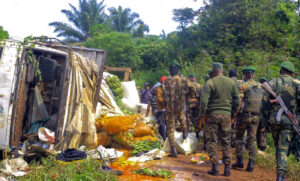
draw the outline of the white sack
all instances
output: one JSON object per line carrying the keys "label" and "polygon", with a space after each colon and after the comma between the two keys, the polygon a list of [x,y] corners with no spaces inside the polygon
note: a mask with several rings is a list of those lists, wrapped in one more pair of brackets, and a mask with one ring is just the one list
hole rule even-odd
{"label": "white sack", "polygon": [[[198,147],[198,140],[195,133],[188,133],[187,139],[183,140],[182,133],[178,132],[175,131],[174,135],[175,141],[175,145],[178,153],[185,154],[185,155],[192,154],[196,152]],[[166,139],[165,143],[163,146],[163,151],[168,152],[170,152],[170,147],[168,139]]]}
{"label": "white sack", "polygon": [[131,102],[133,104],[140,104],[140,99],[137,88],[136,89],[136,85],[135,81],[130,81],[126,82],[122,82],[121,85],[124,91],[124,98],[125,98]]}

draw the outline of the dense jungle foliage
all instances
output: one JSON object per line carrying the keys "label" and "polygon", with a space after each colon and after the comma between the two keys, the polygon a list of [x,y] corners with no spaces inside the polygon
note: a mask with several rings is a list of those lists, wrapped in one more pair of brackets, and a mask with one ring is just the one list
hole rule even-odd
{"label": "dense jungle foliage", "polygon": [[133,77],[141,87],[146,80],[152,84],[159,80],[160,75],[168,75],[168,65],[175,60],[181,64],[183,74],[187,76],[190,73],[196,73],[199,80],[203,81],[203,77],[209,71],[211,63],[216,61],[224,63],[226,69],[235,68],[239,70],[248,65],[254,66],[257,69],[256,78],[263,76],[270,78],[278,75],[279,64],[287,59],[296,65],[298,71],[300,71],[300,29],[299,6],[296,2],[285,0],[262,0],[258,1],[240,0],[211,0],[204,6],[195,11],[191,8],[177,9],[173,11],[174,15],[173,20],[179,23],[177,31],[166,34],[164,32],[159,36],[151,35],[147,35],[136,37],[128,33],[114,31],[104,24],[94,26],[94,30],[92,36],[85,42],[85,46],[104,49],[108,51],[107,62],[108,66],[127,66],[133,69]]}
{"label": "dense jungle foliage", "polygon": [[199,82],[203,82],[203,77],[208,73],[212,62],[220,62],[224,63],[226,71],[231,68],[236,68],[240,71],[244,66],[251,65],[257,69],[256,78],[263,76],[270,78],[278,75],[279,66],[281,62],[288,60],[294,63],[298,71],[296,75],[300,76],[300,33],[299,2],[294,0],[262,0],[258,1],[242,0],[203,0],[204,6],[196,10],[189,8],[173,9],[173,20],[179,23],[177,30],[168,34],[163,31],[160,35],[148,35],[149,27],[139,17],[138,13],[132,12],[129,8],[113,7],[108,7],[108,14],[103,10],[106,8],[104,0],[100,2],[96,0],[79,0],[79,7],[77,8],[70,4],[71,10],[62,10],[69,20],[70,24],[62,22],[53,22],[48,25],[54,27],[59,36],[70,42],[79,42],[83,46],[107,50],[107,66],[131,67],[133,71],[132,77],[140,87],[147,81],[153,84],[158,81],[160,76],[168,74],[168,65],[175,60],[181,64],[181,72],[186,76],[190,73],[197,73]]}

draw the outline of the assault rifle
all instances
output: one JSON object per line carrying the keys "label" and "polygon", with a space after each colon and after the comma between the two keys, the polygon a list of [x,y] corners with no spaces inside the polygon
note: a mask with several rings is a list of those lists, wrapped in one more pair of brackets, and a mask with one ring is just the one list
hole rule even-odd
{"label": "assault rifle", "polygon": [[261,87],[267,92],[275,98],[275,101],[269,101],[273,103],[278,102],[281,108],[280,109],[277,114],[276,118],[276,122],[279,123],[281,118],[281,116],[283,113],[283,112],[287,115],[291,122],[294,129],[297,133],[299,136],[300,134],[300,127],[299,127],[297,119],[294,116],[288,109],[285,104],[282,98],[274,92],[270,86],[267,82],[263,83]]}

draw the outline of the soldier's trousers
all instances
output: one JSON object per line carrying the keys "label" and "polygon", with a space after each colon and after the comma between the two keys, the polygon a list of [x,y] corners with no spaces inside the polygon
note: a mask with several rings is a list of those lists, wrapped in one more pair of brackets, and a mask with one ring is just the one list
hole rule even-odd
{"label": "soldier's trousers", "polygon": [[249,152],[249,159],[255,160],[256,148],[256,135],[258,124],[260,119],[259,114],[253,114],[245,113],[237,115],[236,135],[236,156],[242,158],[243,154],[243,139],[245,132],[246,130],[247,132],[247,143],[246,148],[248,148]]}
{"label": "soldier's trousers", "polygon": [[159,127],[158,129],[160,134],[163,138],[163,140],[166,140],[167,135],[166,128],[166,112],[164,111],[158,111],[156,116],[158,123]]}
{"label": "soldier's trousers", "polygon": [[264,150],[266,148],[267,144],[267,129],[265,124],[264,124],[262,119],[260,119],[257,130],[256,139],[257,137],[257,145],[259,149]]}
{"label": "soldier's trousers", "polygon": [[197,133],[199,133],[199,120],[196,118],[198,118],[199,110],[199,106],[195,106],[197,107],[191,107],[187,109],[187,114],[188,124],[187,128],[188,127],[190,131],[192,131],[192,127],[194,127],[194,131]]}
{"label": "soldier's trousers", "polygon": [[218,139],[220,139],[222,147],[223,161],[223,163],[228,164],[232,163],[231,162],[231,152],[230,154],[231,146],[231,119],[229,115],[219,114],[215,114],[217,115],[209,115],[207,119],[206,125],[206,129],[207,133],[206,132],[207,139],[208,153],[210,157],[211,162],[214,164],[218,164],[218,157],[217,153]]}
{"label": "soldier's trousers", "polygon": [[[290,148],[290,152],[295,155],[297,161],[300,162],[300,136],[296,133],[298,132],[293,131],[291,142]],[[298,123],[300,126],[300,115],[297,116]]]}
{"label": "soldier's trousers", "polygon": [[292,126],[287,124],[276,124],[272,126],[272,131],[274,142],[276,149],[276,157],[277,169],[277,173],[280,173],[285,174],[287,167],[287,160],[288,150],[291,142],[292,130]]}
{"label": "soldier's trousers", "polygon": [[167,136],[171,147],[175,147],[174,133],[175,127],[175,120],[177,119],[179,121],[181,128],[181,130],[185,130],[187,129],[186,124],[185,116],[184,115],[184,111],[182,110],[183,111],[173,112],[175,113],[167,112],[166,113],[167,132]]}

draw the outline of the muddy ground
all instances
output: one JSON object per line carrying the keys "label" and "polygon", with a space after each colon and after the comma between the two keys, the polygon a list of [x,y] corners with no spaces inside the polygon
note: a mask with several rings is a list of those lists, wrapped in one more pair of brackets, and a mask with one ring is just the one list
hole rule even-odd
{"label": "muddy ground", "polygon": [[[195,155],[182,155],[180,154],[178,158],[173,158],[165,157],[161,160],[159,160],[148,162],[146,166],[155,169],[160,168],[167,169],[173,171],[174,177],[168,180],[181,181],[205,181],[209,180],[209,181],[213,180],[220,181],[226,180],[243,181],[269,181],[276,180],[276,172],[274,171],[264,170],[257,167],[259,166],[255,166],[254,172],[250,173],[245,171],[244,169],[238,170],[231,169],[231,176],[227,177],[222,176],[224,169],[224,165],[220,165],[219,168],[220,176],[212,176],[207,174],[207,171],[211,169],[211,164],[206,163],[199,165],[195,163],[191,163],[191,158]],[[153,177],[144,176],[133,174],[132,175],[131,171],[138,168],[136,167],[127,167],[123,169],[124,175],[118,177],[120,181],[134,181],[139,180],[150,181],[157,180],[155,181],[166,180],[166,179],[155,178]],[[245,168],[247,164],[247,162],[248,161],[244,162]],[[236,161],[233,159],[232,163]]]}

